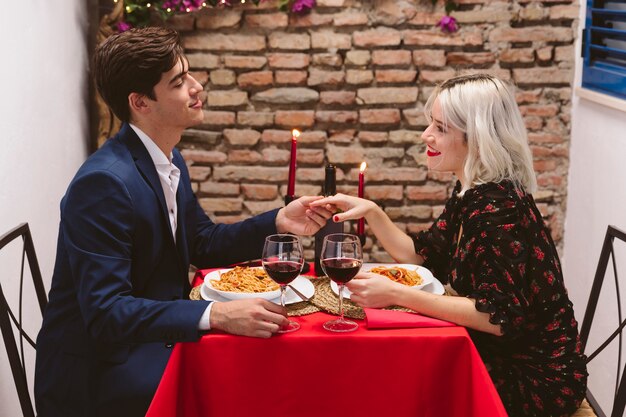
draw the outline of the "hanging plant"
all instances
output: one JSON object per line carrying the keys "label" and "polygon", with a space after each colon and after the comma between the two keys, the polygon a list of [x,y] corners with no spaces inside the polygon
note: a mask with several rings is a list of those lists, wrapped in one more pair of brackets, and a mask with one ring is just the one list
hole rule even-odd
{"label": "hanging plant", "polygon": [[[455,18],[449,15],[451,12],[457,9],[457,5],[455,1],[447,0],[445,2],[445,11],[446,15],[442,17],[436,26],[441,28],[442,32],[452,33],[457,31],[459,27],[457,22]],[[431,0],[433,5],[437,4],[437,0]]]}

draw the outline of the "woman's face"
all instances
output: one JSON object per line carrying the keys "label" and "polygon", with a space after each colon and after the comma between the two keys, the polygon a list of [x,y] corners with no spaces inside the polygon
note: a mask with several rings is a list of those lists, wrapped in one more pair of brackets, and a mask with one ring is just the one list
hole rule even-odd
{"label": "woman's face", "polygon": [[445,172],[453,172],[463,183],[463,166],[468,153],[467,145],[464,133],[450,125],[446,127],[443,122],[442,111],[438,97],[434,102],[432,108],[432,121],[428,128],[423,132],[422,137],[427,146],[426,152],[428,168],[434,171]]}

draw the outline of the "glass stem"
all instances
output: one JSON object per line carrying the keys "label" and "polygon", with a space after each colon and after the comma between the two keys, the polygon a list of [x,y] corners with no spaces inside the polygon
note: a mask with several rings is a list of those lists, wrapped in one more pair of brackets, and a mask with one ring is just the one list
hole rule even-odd
{"label": "glass stem", "polygon": [[284,309],[285,307],[285,285],[281,284],[280,286],[281,296],[280,295],[281,301],[281,305]]}
{"label": "glass stem", "polygon": [[340,321],[344,321],[343,304],[343,292],[344,284],[339,284],[339,305]]}

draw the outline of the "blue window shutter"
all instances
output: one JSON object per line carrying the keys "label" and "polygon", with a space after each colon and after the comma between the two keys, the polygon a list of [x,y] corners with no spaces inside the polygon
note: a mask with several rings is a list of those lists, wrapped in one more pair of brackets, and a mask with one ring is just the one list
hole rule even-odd
{"label": "blue window shutter", "polygon": [[594,90],[626,100],[626,1],[606,0],[587,0],[587,8],[582,42],[583,68],[583,75],[582,86]]}

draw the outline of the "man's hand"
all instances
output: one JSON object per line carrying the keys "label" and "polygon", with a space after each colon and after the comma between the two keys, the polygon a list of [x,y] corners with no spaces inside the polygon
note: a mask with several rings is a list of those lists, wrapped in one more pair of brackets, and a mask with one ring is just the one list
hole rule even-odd
{"label": "man's hand", "polygon": [[284,308],[267,300],[256,298],[255,299],[239,300],[235,300],[227,302],[215,302],[211,310],[210,321],[211,329],[215,329],[222,330],[228,333],[239,335],[264,338],[268,338],[279,330],[279,328],[288,324],[287,314]]}
{"label": "man's hand", "polygon": [[292,233],[298,235],[313,235],[322,227],[326,224],[327,220],[331,217],[332,213],[326,206],[311,207],[310,204],[322,197],[300,197],[289,204],[278,212],[276,219],[276,228],[279,233]]}

